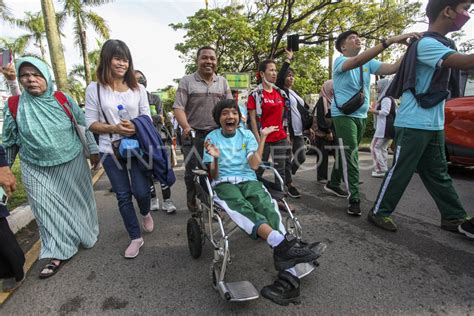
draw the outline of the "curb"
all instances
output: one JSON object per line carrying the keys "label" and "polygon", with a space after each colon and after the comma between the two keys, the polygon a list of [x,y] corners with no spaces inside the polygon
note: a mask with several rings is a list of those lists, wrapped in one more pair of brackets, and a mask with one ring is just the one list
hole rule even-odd
{"label": "curb", "polygon": [[[7,218],[8,223],[10,227],[14,234],[15,234],[23,228],[29,224],[35,219],[30,207],[27,203],[14,209]],[[100,168],[92,177],[92,181],[93,187],[95,184],[104,173],[104,169]]]}

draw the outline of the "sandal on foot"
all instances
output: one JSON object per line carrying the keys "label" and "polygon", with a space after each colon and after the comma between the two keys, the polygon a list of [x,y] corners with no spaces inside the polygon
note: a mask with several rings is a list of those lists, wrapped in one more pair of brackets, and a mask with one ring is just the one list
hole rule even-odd
{"label": "sandal on foot", "polygon": [[[48,278],[56,274],[60,269],[66,262],[65,260],[57,260],[60,262],[57,265],[53,263],[53,260],[52,260],[47,264],[46,264],[38,276],[42,279]],[[48,270],[47,272],[43,272],[44,270]]]}

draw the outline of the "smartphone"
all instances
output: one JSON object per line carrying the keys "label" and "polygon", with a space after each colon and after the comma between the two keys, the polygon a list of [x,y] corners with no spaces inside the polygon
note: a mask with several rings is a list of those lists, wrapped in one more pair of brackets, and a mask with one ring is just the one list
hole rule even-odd
{"label": "smartphone", "polygon": [[4,186],[0,186],[0,205],[6,206],[8,201],[8,197],[3,187]]}
{"label": "smartphone", "polygon": [[11,50],[7,49],[3,50],[2,50],[1,54],[2,68],[6,68],[12,61],[12,55]]}
{"label": "smartphone", "polygon": [[297,34],[292,34],[287,36],[287,48],[292,51],[295,52],[299,50],[299,35]]}

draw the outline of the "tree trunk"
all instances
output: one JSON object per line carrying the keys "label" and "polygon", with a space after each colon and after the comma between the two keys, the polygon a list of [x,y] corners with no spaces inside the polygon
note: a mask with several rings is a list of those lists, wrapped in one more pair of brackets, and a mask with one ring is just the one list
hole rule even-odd
{"label": "tree trunk", "polygon": [[87,47],[87,41],[86,32],[83,28],[82,19],[78,17],[78,26],[81,48],[83,59],[85,73],[86,87],[92,80],[91,71],[90,66]]}
{"label": "tree trunk", "polygon": [[334,41],[332,33],[329,35],[328,48],[328,79],[332,79],[333,56],[334,52]]}
{"label": "tree trunk", "polygon": [[42,11],[43,13],[47,38],[51,60],[53,70],[58,90],[64,91],[68,91],[67,74],[66,65],[61,42],[58,28],[56,20],[56,16],[55,11],[52,0],[41,0]]}

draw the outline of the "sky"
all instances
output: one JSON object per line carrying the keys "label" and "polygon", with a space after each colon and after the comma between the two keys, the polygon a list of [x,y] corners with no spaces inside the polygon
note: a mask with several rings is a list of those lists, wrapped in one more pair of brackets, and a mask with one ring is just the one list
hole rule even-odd
{"label": "sky", "polygon": [[[111,38],[123,40],[129,47],[131,51],[135,68],[143,71],[147,77],[149,90],[153,91],[159,88],[163,88],[170,84],[175,85],[172,79],[181,78],[186,70],[178,52],[174,50],[176,44],[183,41],[184,31],[175,31],[169,27],[170,23],[185,22],[188,16],[192,16],[196,11],[205,7],[205,0],[115,0],[114,2],[92,9],[106,20],[111,30]],[[62,39],[67,66],[69,71],[75,64],[82,64],[79,50],[73,43],[72,23],[67,23],[62,31],[66,36]],[[4,0],[7,5],[16,17],[23,17],[25,11],[36,12],[41,10],[40,0]],[[25,32],[0,21],[0,37],[17,37]],[[92,29],[88,29],[88,40],[89,50],[97,48],[96,41],[97,36]],[[469,38],[474,38],[474,16],[464,28]],[[224,5],[232,2],[224,0],[213,0],[209,1],[211,7],[217,4]],[[426,29],[426,24],[421,23],[409,30],[421,31]],[[59,1],[53,1],[57,12],[62,7]],[[31,45],[29,51],[39,54],[39,50]],[[423,0],[422,10],[426,7],[427,0]]]}

